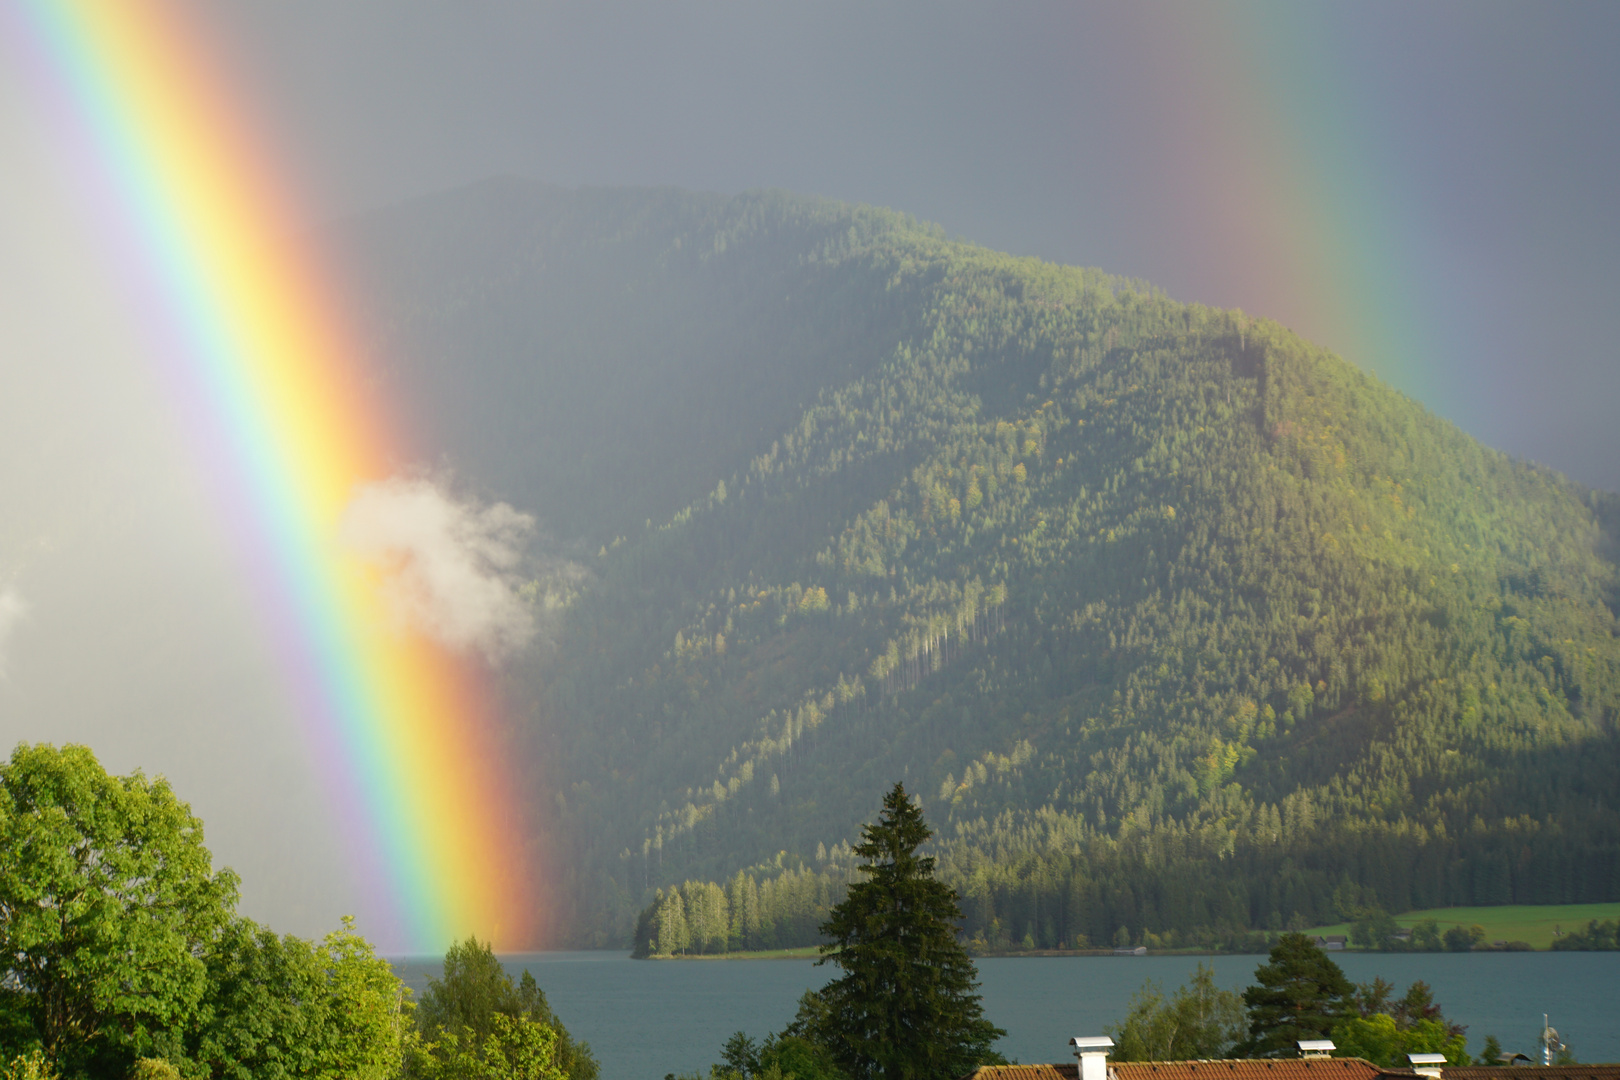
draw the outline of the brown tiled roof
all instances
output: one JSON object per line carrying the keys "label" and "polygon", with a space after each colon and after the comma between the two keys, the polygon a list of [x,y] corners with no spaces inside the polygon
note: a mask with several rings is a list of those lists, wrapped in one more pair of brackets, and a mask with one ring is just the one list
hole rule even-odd
{"label": "brown tiled roof", "polygon": [[[1442,1080],[1620,1080],[1620,1064],[1576,1065],[1522,1065],[1495,1067],[1476,1066],[1472,1067],[1441,1066]],[[1412,1080],[1416,1073],[1409,1069],[1388,1069],[1382,1071],[1382,1076],[1394,1080]]]}
{"label": "brown tiled roof", "polygon": [[[1357,1058],[1245,1059],[1162,1062],[1108,1062],[1108,1080],[1378,1080],[1381,1070],[1367,1061]],[[985,1066],[971,1074],[972,1080],[1078,1080],[1078,1064]],[[1548,1077],[1547,1080],[1588,1080],[1572,1077]],[[1620,1080],[1620,1076],[1605,1076],[1594,1080]],[[1508,1080],[1498,1075],[1483,1080]],[[1452,1070],[1447,1070],[1446,1080],[1451,1080]],[[1477,1080],[1473,1076],[1462,1080]]]}
{"label": "brown tiled roof", "polygon": [[[1167,1062],[1108,1062],[1108,1080],[1418,1080],[1412,1069],[1381,1069],[1359,1058],[1297,1059],[1244,1059]],[[1442,1080],[1620,1080],[1620,1064],[1588,1065],[1520,1065],[1508,1067],[1442,1067]],[[1072,1064],[1036,1064],[981,1067],[964,1080],[1078,1080],[1078,1065]]]}
{"label": "brown tiled roof", "polygon": [[1122,1062],[1109,1064],[1110,1080],[1376,1080],[1380,1072],[1379,1068],[1360,1058],[1281,1058],[1277,1059],[1244,1059],[1172,1062]]}

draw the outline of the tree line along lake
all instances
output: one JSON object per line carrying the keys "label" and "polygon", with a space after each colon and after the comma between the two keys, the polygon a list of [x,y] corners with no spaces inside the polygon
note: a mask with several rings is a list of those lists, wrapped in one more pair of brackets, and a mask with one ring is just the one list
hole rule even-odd
{"label": "tree line along lake", "polygon": [[[781,1029],[793,1016],[800,994],[827,982],[837,970],[805,960],[633,961],[623,952],[581,951],[506,955],[500,959],[513,978],[532,971],[558,1016],[575,1036],[590,1043],[606,1079],[659,1080],[667,1074],[706,1070],[729,1035],[741,1029],[756,1039]],[[1580,1062],[1620,1062],[1620,952],[1518,952],[1451,954],[1346,953],[1333,956],[1353,983],[1382,977],[1402,992],[1413,980],[1427,981],[1448,1018],[1466,1025],[1470,1052],[1477,1054],[1487,1035],[1496,1035],[1507,1052],[1533,1053],[1544,1012]],[[1213,967],[1220,986],[1242,991],[1266,957],[1249,955],[1179,956],[983,958],[977,961],[987,1018],[1009,1032],[997,1048],[1010,1059],[1028,1063],[1068,1061],[1070,1036],[1098,1034],[1124,1017],[1131,996],[1150,978],[1169,990],[1187,981],[1200,961]],[[441,970],[441,957],[396,957],[395,970],[418,995]]]}

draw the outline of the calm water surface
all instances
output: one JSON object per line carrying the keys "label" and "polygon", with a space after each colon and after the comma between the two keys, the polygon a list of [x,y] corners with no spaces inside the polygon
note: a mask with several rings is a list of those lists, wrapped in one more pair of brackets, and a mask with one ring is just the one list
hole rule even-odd
{"label": "calm water surface", "polygon": [[[741,1029],[758,1039],[788,1023],[804,990],[822,986],[835,970],[798,960],[636,962],[617,952],[554,952],[501,957],[509,973],[532,972],[570,1032],[592,1044],[606,1080],[660,1080],[666,1074],[706,1069],[730,1034]],[[1363,982],[1381,976],[1402,990],[1416,978],[1429,982],[1449,1018],[1468,1025],[1470,1050],[1477,1052],[1487,1034],[1496,1034],[1506,1049],[1531,1053],[1545,1011],[1581,1062],[1620,1062],[1620,953],[1353,954],[1334,957],[1352,981]],[[1185,982],[1200,959],[1214,967],[1220,985],[1239,990],[1250,984],[1259,956],[994,958],[978,960],[986,1016],[1009,1033],[998,1048],[1010,1058],[1026,1062],[1067,1061],[1070,1036],[1097,1034],[1123,1016],[1130,996],[1149,978],[1170,989]],[[440,970],[439,958],[396,959],[401,977],[419,992]]]}

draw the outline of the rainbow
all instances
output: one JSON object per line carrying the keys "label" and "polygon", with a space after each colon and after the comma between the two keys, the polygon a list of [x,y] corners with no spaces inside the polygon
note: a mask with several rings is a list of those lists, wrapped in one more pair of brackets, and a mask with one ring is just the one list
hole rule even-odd
{"label": "rainbow", "polygon": [[227,508],[295,702],[384,925],[360,928],[386,947],[405,952],[435,951],[472,932],[504,949],[533,947],[539,906],[522,806],[480,665],[397,629],[380,597],[376,572],[336,543],[339,520],[359,486],[389,477],[401,446],[342,314],[339,291],[327,277],[272,160],[195,32],[162,3],[94,0],[22,0],[20,28],[71,129],[159,356]]}
{"label": "rainbow", "polygon": [[1379,124],[1393,107],[1348,69],[1342,40],[1349,32],[1329,5],[1240,4],[1126,5],[1101,21],[1121,52],[1141,60],[1133,122],[1153,132],[1168,213],[1179,225],[1177,256],[1202,281],[1232,281],[1230,295],[1200,297],[1208,303],[1236,306],[1242,294],[1267,317],[1277,318],[1431,406],[1456,406],[1455,391],[1440,381],[1435,358],[1463,352],[1422,310],[1434,300],[1426,282],[1451,271],[1422,240],[1427,232]]}

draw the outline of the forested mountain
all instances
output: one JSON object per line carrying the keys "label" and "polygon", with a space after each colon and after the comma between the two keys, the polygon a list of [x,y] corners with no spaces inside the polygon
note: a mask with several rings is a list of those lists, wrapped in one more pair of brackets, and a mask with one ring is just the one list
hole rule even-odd
{"label": "forested mountain", "polygon": [[1620,899],[1620,661],[1616,499],[1487,448],[1349,364],[1268,321],[1170,300],[1145,284],[985,251],[894,213],[766,192],[729,199],[667,191],[566,191],[512,181],[461,191],[369,218],[355,229],[379,350],[431,453],[479,488],[541,516],[560,551],[586,567],[545,652],[511,674],[511,691],[533,721],[559,898],[559,940],[618,945],[661,886],[714,882],[734,940],[760,944],[797,934],[844,881],[851,839],[896,778],[921,795],[944,876],[963,892],[970,932],[990,946],[1052,946],[1169,934],[1186,941],[1337,916],[1355,907]]}

